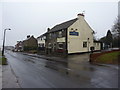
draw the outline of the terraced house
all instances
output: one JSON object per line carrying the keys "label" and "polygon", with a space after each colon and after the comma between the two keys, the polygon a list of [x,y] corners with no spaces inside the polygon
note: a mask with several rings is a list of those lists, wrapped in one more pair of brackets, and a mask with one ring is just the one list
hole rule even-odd
{"label": "terraced house", "polygon": [[15,46],[15,51],[29,51],[36,50],[37,52],[38,42],[37,44],[37,39],[32,35],[33,36],[28,35],[26,39],[22,41],[17,41],[17,44]]}
{"label": "terraced house", "polygon": [[31,35],[33,36],[28,35],[27,37],[28,38],[22,41],[23,49],[24,51],[37,50],[38,42],[37,44],[37,39],[33,37],[35,36]]}
{"label": "terraced house", "polygon": [[50,29],[48,27],[47,33],[43,36],[46,36],[45,43],[45,50],[46,54],[60,54],[65,55],[69,54],[78,53],[89,52],[91,50],[99,50],[101,49],[101,45],[98,41],[96,45],[96,41],[95,43],[94,40],[93,36],[94,32],[92,29],[85,20],[84,18],[84,14],[79,14],[78,13],[77,18],[67,21],[57,25]]}
{"label": "terraced house", "polygon": [[45,54],[45,43],[46,37],[46,33],[42,35],[38,37],[37,36],[38,48],[38,53]]}

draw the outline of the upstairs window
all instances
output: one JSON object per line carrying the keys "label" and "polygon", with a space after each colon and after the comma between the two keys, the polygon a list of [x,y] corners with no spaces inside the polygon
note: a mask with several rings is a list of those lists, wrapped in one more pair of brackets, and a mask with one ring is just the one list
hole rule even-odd
{"label": "upstairs window", "polygon": [[58,37],[62,37],[62,31],[59,31],[58,33]]}
{"label": "upstairs window", "polygon": [[42,42],[42,38],[40,38],[41,40]]}
{"label": "upstairs window", "polygon": [[87,46],[87,42],[83,42],[83,48],[86,48]]}
{"label": "upstairs window", "polygon": [[38,47],[40,47],[40,44],[38,44]]}
{"label": "upstairs window", "polygon": [[50,32],[49,37],[50,40],[52,38],[52,34]]}
{"label": "upstairs window", "polygon": [[43,38],[45,41],[46,37],[46,36],[44,36]]}
{"label": "upstairs window", "polygon": [[73,30],[73,28],[70,29]]}
{"label": "upstairs window", "polygon": [[99,43],[96,44],[99,46]]}
{"label": "upstairs window", "polygon": [[56,34],[55,31],[52,35],[53,38],[56,38]]}

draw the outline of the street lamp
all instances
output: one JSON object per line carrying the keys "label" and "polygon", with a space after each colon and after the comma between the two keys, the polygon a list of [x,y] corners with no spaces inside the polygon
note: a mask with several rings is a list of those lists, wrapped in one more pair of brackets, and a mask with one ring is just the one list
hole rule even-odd
{"label": "street lamp", "polygon": [[4,55],[4,50],[5,38],[6,30],[12,30],[10,28],[6,28],[5,30],[4,28],[4,32],[3,43],[2,54],[3,57]]}

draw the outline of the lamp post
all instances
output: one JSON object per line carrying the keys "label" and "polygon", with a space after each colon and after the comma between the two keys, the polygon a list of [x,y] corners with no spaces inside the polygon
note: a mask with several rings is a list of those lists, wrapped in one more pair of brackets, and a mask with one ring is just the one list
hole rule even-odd
{"label": "lamp post", "polygon": [[9,28],[8,28],[4,29],[3,43],[2,54],[3,57],[4,55],[4,51],[5,39],[6,30],[12,30]]}

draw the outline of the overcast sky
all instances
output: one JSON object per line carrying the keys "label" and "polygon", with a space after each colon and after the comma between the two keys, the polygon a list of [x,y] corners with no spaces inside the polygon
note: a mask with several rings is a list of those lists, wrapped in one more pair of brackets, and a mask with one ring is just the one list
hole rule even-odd
{"label": "overcast sky", "polygon": [[[11,31],[7,31],[6,36],[6,45],[10,45],[14,46],[15,45],[17,41],[26,39],[26,36],[29,35],[33,35],[36,37],[40,36],[42,33],[46,32],[48,27],[52,28],[55,25],[63,22],[72,19],[76,18],[78,13],[82,13],[82,11],[85,11],[85,19],[94,31],[98,33],[95,35],[99,38],[105,36],[108,29],[112,29],[111,28],[114,22],[118,15],[118,2],[80,2],[73,0],[71,1],[73,2],[67,2],[69,1],[63,2],[63,0],[62,1],[56,2],[45,1],[41,2],[1,2],[0,5],[0,18],[2,21],[0,20],[0,25],[2,25],[2,27],[0,31],[1,35],[0,36],[0,42],[2,42],[3,36],[3,30],[6,28],[11,28]],[[0,43],[1,46],[3,44],[1,43]]]}

